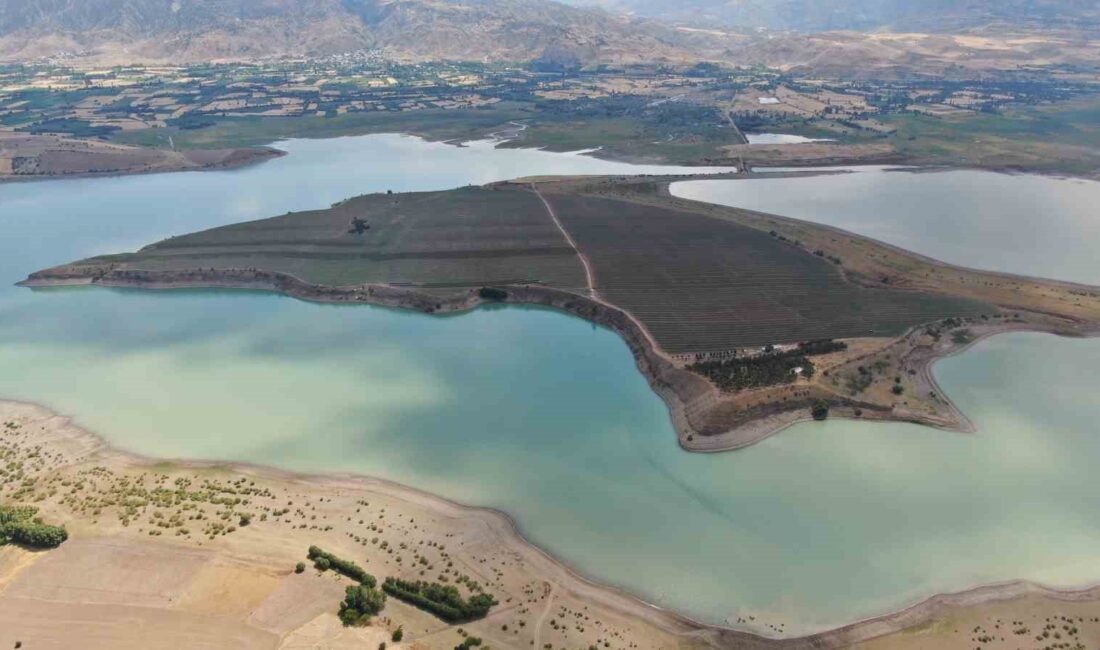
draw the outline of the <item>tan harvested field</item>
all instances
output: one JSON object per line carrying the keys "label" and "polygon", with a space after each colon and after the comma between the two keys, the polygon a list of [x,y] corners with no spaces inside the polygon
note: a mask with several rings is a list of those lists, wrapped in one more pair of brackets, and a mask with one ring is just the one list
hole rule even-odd
{"label": "tan harvested field", "polygon": [[93,140],[69,138],[58,136],[0,132],[0,179],[23,179],[79,175],[104,175],[216,169],[241,166],[280,155],[278,151],[268,148],[213,149],[180,152],[120,145]]}

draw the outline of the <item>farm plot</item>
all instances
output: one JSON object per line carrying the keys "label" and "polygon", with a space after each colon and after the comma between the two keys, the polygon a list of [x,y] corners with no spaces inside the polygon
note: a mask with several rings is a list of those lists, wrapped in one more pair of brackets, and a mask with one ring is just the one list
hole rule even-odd
{"label": "farm plot", "polygon": [[832,263],[756,230],[698,214],[620,200],[579,195],[545,193],[558,216],[593,265],[596,288],[603,298],[629,311],[646,326],[665,350],[677,354],[831,338],[897,335],[912,325],[952,316],[970,316],[993,310],[979,302],[939,295],[895,290],[865,289],[848,282]]}
{"label": "farm plot", "polygon": [[120,259],[126,268],[152,270],[180,270],[202,268],[250,268],[287,273],[312,283],[336,286],[365,283],[407,284],[428,287],[461,287],[501,284],[536,283],[563,288],[585,287],[585,275],[576,254],[553,224],[539,199],[529,191],[464,188],[445,192],[367,195],[350,199],[328,209],[303,212],[227,226],[164,240]]}

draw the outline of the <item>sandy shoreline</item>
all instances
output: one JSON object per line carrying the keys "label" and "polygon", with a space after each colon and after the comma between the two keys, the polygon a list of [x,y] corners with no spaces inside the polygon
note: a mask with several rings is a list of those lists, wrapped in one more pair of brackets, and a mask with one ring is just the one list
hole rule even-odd
{"label": "sandy shoreline", "polygon": [[[1053,602],[1100,602],[1100,586],[1059,590],[1021,580],[981,586],[954,593],[936,595],[892,613],[867,618],[835,629],[803,637],[770,638],[727,627],[706,624],[639,599],[622,590],[599,584],[581,575],[546,551],[528,542],[516,522],[505,512],[462,504],[387,480],[346,474],[310,474],[245,463],[155,459],[116,449],[94,434],[72,424],[70,419],[33,404],[0,400],[0,420],[41,425],[39,435],[22,442],[67,458],[51,471],[95,466],[119,473],[154,472],[170,475],[215,472],[218,476],[293,489],[297,493],[330,500],[335,493],[365,504],[361,496],[369,494],[371,502],[384,496],[390,514],[405,507],[429,511],[443,520],[481,529],[493,541],[489,550],[493,555],[519,558],[524,570],[550,586],[548,591],[585,604],[585,610],[627,622],[623,628],[641,636],[659,633],[661,642],[675,641],[675,647],[822,648],[846,647],[916,627],[954,610],[1027,597],[1038,596]],[[43,509],[53,517],[61,517],[74,532],[73,541],[80,545],[89,537],[93,545],[112,539],[111,548],[129,548],[128,530],[88,522],[86,516],[64,511],[65,507],[47,503]],[[215,551],[241,562],[259,562],[257,549],[215,543]],[[271,538],[259,542],[265,556],[276,546],[275,556],[282,555],[281,537],[291,536],[285,530],[263,530]],[[14,582],[18,594],[20,576],[5,579],[5,561],[0,555],[0,605],[9,594],[6,584]],[[0,445],[11,446],[11,430],[0,433]],[[33,565],[19,568],[23,579],[33,579]],[[160,542],[159,537],[155,543],[181,548],[180,540]],[[43,561],[49,554],[36,554],[34,561]],[[466,624],[466,628],[476,628],[482,623]],[[378,566],[370,559],[367,570]],[[255,522],[250,531],[264,525]],[[183,548],[195,546],[183,541]],[[430,643],[422,647],[443,647]]]}

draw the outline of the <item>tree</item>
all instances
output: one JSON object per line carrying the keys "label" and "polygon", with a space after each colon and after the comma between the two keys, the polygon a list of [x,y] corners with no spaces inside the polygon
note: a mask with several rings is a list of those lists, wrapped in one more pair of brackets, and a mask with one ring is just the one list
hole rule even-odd
{"label": "tree", "polygon": [[823,399],[819,399],[814,402],[811,410],[814,421],[815,420],[821,421],[827,419],[829,412],[829,405],[827,401]]}
{"label": "tree", "polygon": [[341,604],[339,612],[339,618],[345,626],[357,626],[369,624],[371,616],[379,613],[384,608],[386,595],[378,589],[361,585],[347,586],[345,599]]}
{"label": "tree", "polygon": [[398,627],[392,634],[391,638],[392,642],[396,643],[401,641],[403,637],[403,627]]}

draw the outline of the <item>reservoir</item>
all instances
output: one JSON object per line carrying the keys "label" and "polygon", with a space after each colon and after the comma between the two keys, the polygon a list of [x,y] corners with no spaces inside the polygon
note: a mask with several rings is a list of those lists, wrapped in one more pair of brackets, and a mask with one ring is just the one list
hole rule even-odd
{"label": "reservoir", "polygon": [[[1100,341],[1022,334],[999,336],[935,366],[938,379],[980,430],[971,436],[906,425],[834,421],[799,425],[744,451],[712,455],[688,454],[677,447],[666,410],[638,372],[626,346],[615,334],[581,320],[545,309],[498,307],[443,317],[366,306],[316,305],[264,293],[224,291],[149,292],[85,287],[32,291],[10,286],[32,271],[87,255],[130,250],[168,235],[330,203],[366,191],[439,189],[530,174],[568,173],[658,173],[672,168],[630,166],[577,155],[508,149],[477,143],[461,148],[396,135],[280,142],[291,155],[243,170],[0,185],[0,396],[46,404],[125,449],[158,457],[240,460],[311,472],[341,471],[384,477],[465,503],[499,508],[514,516],[525,535],[584,574],[703,620],[721,624],[749,614],[795,635],[896,609],[931,594],[1020,577],[1065,586],[1100,580],[1098,475],[1100,407],[1091,378],[1100,361]],[[961,206],[999,200],[995,185],[961,188],[932,181],[926,187],[930,197],[956,190]],[[956,233],[966,233],[967,213],[958,213]]]}
{"label": "reservoir", "polygon": [[1095,243],[1100,240],[1100,215],[1096,208],[1100,199],[1100,182],[969,170],[912,173],[880,167],[856,168],[849,173],[796,178],[767,178],[766,174],[750,179],[674,182],[671,193],[680,197],[789,216],[839,227],[953,264],[983,269],[1095,284],[1100,284],[1100,267],[1095,254]]}

